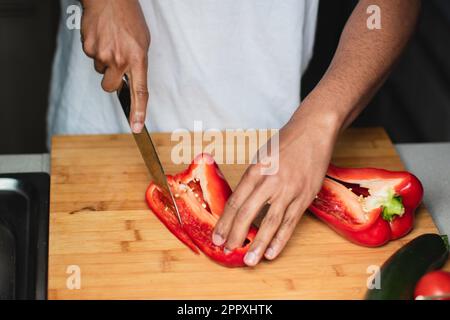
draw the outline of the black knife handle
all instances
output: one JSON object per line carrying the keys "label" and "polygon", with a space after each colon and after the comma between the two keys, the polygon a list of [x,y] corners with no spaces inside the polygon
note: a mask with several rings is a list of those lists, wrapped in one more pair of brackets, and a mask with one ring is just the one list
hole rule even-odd
{"label": "black knife handle", "polygon": [[131,100],[129,83],[127,75],[124,75],[122,83],[122,87],[117,91],[117,94],[123,110],[128,121],[129,121],[131,106]]}

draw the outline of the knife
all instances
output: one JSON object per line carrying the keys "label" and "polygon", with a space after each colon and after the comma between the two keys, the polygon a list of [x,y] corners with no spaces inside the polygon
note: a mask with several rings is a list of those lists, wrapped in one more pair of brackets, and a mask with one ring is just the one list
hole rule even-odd
{"label": "knife", "polygon": [[[169,195],[175,210],[176,217],[181,226],[182,225],[182,221],[176,202],[168,184],[167,179],[154,145],[146,127],[145,124],[140,134],[132,133],[148,170],[153,180],[153,182],[159,186]],[[123,110],[129,123],[129,119],[131,104],[130,90],[127,76],[125,75],[122,82],[122,88],[117,91],[117,94]]]}

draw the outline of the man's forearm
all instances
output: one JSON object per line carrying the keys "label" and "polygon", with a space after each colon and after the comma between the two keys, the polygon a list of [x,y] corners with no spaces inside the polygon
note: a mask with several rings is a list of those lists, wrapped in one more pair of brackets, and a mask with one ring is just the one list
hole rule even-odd
{"label": "man's forearm", "polygon": [[[362,0],[357,5],[347,23],[340,38],[339,44],[333,59],[326,73],[314,90],[310,93],[303,103],[301,108],[294,114],[294,118],[299,114],[300,109],[311,108],[311,112],[331,113],[331,118],[339,130],[348,126],[357,116],[368,103],[387,77],[392,67],[402,52],[414,30],[420,8],[420,0]],[[366,12],[369,5],[378,5],[381,10],[381,29],[370,30],[367,26],[367,20],[369,16]],[[304,113],[310,110],[303,110]]]}

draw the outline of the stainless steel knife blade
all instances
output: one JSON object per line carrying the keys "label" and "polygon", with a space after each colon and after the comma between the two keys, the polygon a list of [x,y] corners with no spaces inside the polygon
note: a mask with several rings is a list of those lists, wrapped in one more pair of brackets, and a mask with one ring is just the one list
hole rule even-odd
{"label": "stainless steel knife blade", "polygon": [[[158,155],[152,140],[145,125],[144,124],[143,130],[137,134],[133,133],[134,138],[142,156],[150,175],[155,183],[162,188],[170,196],[178,222],[182,225],[182,220],[174,197],[171,191]],[[117,93],[120,103],[127,119],[129,121],[131,102],[130,90],[127,77],[125,76],[123,80],[122,88]]]}

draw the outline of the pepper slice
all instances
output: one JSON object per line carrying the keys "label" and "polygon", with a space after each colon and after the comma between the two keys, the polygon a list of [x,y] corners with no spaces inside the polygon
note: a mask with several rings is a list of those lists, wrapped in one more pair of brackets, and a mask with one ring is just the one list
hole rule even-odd
{"label": "pepper slice", "polygon": [[152,183],[146,191],[146,200],[150,208],[160,220],[173,234],[193,251],[199,254],[199,249],[210,258],[218,263],[228,267],[237,267],[245,265],[243,261],[245,255],[258,230],[252,226],[249,231],[243,246],[225,254],[222,246],[217,246],[212,243],[212,232],[217,221],[222,213],[227,200],[232,191],[213,158],[207,154],[201,154],[196,157],[187,170],[174,176],[167,175],[169,185],[174,196],[184,225],[179,224],[168,196],[156,185]]}
{"label": "pepper slice", "polygon": [[419,180],[409,172],[398,172],[372,168],[342,168],[330,165],[322,187],[316,198],[309,207],[310,211],[347,239],[357,244],[372,247],[380,246],[391,240],[397,239],[405,235],[413,228],[414,220],[414,212],[421,202],[423,195],[423,188]]}

